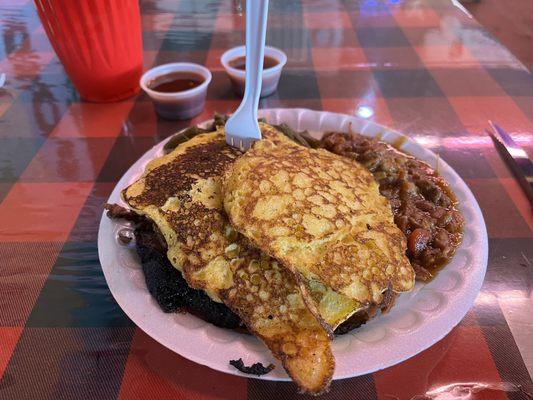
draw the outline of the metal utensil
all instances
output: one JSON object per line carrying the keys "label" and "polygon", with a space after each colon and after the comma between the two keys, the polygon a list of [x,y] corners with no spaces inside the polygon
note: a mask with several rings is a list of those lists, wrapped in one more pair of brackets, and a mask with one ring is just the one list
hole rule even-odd
{"label": "metal utensil", "polygon": [[236,111],[227,121],[225,127],[226,142],[232,146],[237,147],[243,151],[249,149],[254,142],[262,138],[257,119],[258,113],[258,106],[261,89],[265,41],[268,10],[268,0],[246,0],[246,40],[245,89],[244,96],[240,105]]}
{"label": "metal utensil", "polygon": [[533,207],[533,164],[526,153],[512,138],[505,130],[490,120],[489,124],[493,131],[487,130],[486,131],[492,139],[496,147],[512,171],[527,197],[532,207]]}

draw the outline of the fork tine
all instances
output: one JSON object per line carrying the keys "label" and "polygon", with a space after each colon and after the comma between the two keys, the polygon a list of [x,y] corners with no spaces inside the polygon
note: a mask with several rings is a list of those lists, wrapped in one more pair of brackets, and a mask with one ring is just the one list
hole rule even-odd
{"label": "fork tine", "polygon": [[247,139],[246,142],[246,147],[245,145],[246,150],[249,150],[254,142],[254,139]]}
{"label": "fork tine", "polygon": [[249,150],[252,146],[254,142],[258,140],[259,139],[253,138],[241,138],[237,136],[228,135],[227,142],[227,143],[233,147],[237,148],[243,152]]}

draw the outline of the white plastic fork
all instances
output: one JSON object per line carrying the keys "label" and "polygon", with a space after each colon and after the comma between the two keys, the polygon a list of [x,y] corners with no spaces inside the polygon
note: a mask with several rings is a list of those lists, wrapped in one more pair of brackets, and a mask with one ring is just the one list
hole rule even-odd
{"label": "white plastic fork", "polygon": [[245,77],[245,89],[242,101],[235,113],[226,121],[225,130],[226,142],[230,145],[238,148],[242,151],[248,150],[254,142],[262,138],[257,119],[258,115],[258,107],[261,90],[264,53],[269,0],[246,0],[246,46]]}

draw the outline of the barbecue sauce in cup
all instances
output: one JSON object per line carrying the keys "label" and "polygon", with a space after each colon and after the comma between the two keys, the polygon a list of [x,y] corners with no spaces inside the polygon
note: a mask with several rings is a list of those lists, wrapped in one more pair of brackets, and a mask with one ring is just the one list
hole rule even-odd
{"label": "barbecue sauce in cup", "polygon": [[208,69],[198,64],[180,62],[176,63],[164,64],[149,70],[141,77],[140,85],[153,101],[156,113],[163,118],[172,120],[183,119],[189,119],[200,113],[204,110],[207,88],[212,78],[212,76]]}
{"label": "barbecue sauce in cup", "polygon": [[[231,60],[230,60],[228,64],[233,68],[240,70],[245,70],[245,56],[240,56],[236,58]],[[263,69],[268,69],[273,67],[276,66],[279,62],[276,58],[268,56],[264,57],[263,65]]]}
{"label": "barbecue sauce in cup", "polygon": [[190,72],[172,72],[165,75],[159,76],[147,85],[154,91],[164,93],[172,93],[181,92],[192,89],[201,85],[205,79],[201,75]]}

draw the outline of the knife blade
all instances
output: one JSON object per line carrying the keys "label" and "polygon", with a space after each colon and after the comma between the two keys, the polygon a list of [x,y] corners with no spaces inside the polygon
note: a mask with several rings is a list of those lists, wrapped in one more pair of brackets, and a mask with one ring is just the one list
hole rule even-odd
{"label": "knife blade", "polygon": [[493,131],[487,130],[487,132],[492,139],[496,147],[500,154],[504,159],[516,178],[527,197],[533,209],[533,164],[524,149],[520,147],[504,129],[492,121],[488,122]]}

